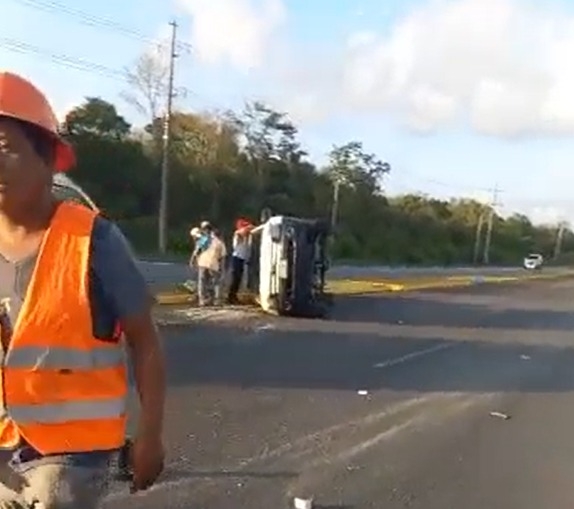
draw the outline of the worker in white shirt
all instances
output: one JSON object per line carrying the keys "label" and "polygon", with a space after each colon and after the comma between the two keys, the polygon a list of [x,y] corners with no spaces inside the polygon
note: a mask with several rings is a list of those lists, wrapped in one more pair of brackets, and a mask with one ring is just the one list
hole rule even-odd
{"label": "worker in white shirt", "polygon": [[198,290],[199,305],[203,306],[220,303],[221,298],[220,291],[221,293],[222,271],[227,253],[225,245],[218,235],[214,234],[214,230],[211,224],[205,221],[202,225],[202,229],[207,241],[200,247],[198,252],[194,255],[198,270]]}
{"label": "worker in white shirt", "polygon": [[238,219],[233,237],[233,250],[231,262],[231,281],[229,289],[228,300],[228,304],[236,304],[238,301],[237,295],[240,288],[246,264],[248,262],[251,247],[250,244],[250,232],[253,226],[250,222],[244,219]]}

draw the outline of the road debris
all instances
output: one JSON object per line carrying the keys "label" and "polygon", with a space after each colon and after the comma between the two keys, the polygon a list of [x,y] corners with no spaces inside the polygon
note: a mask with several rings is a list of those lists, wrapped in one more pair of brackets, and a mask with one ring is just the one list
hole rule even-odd
{"label": "road debris", "polygon": [[523,360],[531,360],[531,357],[527,355],[524,355],[524,354],[519,357]]}
{"label": "road debris", "polygon": [[510,416],[504,413],[496,411],[492,411],[489,415],[492,417],[495,417],[504,420],[509,420],[510,418]]}
{"label": "road debris", "polygon": [[313,499],[311,498],[301,498],[297,497],[295,498],[294,499],[294,505],[295,509],[312,509],[313,505]]}
{"label": "road debris", "polygon": [[269,330],[274,330],[275,328],[274,324],[270,323],[264,323],[266,324],[262,324],[258,325],[254,328],[255,332],[261,332]]}
{"label": "road debris", "polygon": [[358,390],[357,393],[358,395],[363,396],[368,396],[369,394],[370,393],[366,390]]}
{"label": "road debris", "polygon": [[191,293],[196,293],[197,291],[197,284],[194,280],[189,279],[184,282],[181,285],[184,289]]}

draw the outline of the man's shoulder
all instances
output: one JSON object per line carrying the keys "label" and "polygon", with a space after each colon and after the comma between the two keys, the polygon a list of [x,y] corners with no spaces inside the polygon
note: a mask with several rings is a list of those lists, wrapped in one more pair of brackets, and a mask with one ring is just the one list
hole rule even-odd
{"label": "man's shoulder", "polygon": [[92,231],[92,241],[99,241],[106,240],[109,236],[114,234],[113,230],[117,229],[117,226],[111,221],[103,217],[98,215],[95,219]]}
{"label": "man's shoulder", "polygon": [[113,263],[115,258],[125,258],[127,253],[131,256],[133,254],[129,243],[117,225],[112,221],[98,215],[94,222],[91,237],[91,243],[92,259],[93,263],[99,264],[103,263],[106,264]]}
{"label": "man's shoulder", "polygon": [[92,231],[90,266],[94,280],[98,282],[101,289],[99,298],[105,301],[106,309],[110,309],[114,317],[119,318],[133,315],[146,310],[149,305],[150,299],[149,290],[136,257],[129,243],[117,225],[114,222],[99,216],[94,223]]}

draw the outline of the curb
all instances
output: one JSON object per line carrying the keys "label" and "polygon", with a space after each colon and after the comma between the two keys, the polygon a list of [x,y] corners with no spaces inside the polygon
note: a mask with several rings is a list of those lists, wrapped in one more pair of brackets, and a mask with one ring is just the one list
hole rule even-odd
{"label": "curb", "polygon": [[525,276],[453,276],[445,278],[422,281],[411,280],[395,281],[383,281],[361,280],[345,279],[328,282],[326,290],[336,295],[368,294],[405,292],[446,288],[459,288],[485,284],[497,284],[518,283],[541,280],[565,279],[570,277],[574,277],[574,272],[566,272],[568,273],[550,274],[544,274]]}
{"label": "curb", "polygon": [[[458,288],[484,284],[494,284],[517,283],[539,280],[561,279],[574,277],[574,271],[560,273],[510,276],[492,276],[460,275],[437,279],[379,280],[355,279],[338,279],[327,282],[326,291],[336,295],[347,295],[371,293],[392,293],[447,288]],[[156,304],[161,307],[166,306],[189,305],[194,303],[195,297],[192,293],[184,292],[177,288],[172,291],[163,291],[155,294]]]}
{"label": "curb", "polygon": [[156,304],[160,306],[178,305],[189,304],[194,303],[194,296],[191,294],[186,294],[179,292],[176,291],[172,292],[160,292],[155,295]]}

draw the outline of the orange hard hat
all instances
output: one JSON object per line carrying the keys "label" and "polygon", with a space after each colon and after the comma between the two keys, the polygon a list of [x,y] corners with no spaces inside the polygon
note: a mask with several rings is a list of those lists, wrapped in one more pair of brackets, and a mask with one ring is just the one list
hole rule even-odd
{"label": "orange hard hat", "polygon": [[0,116],[10,117],[39,127],[55,138],[55,146],[54,171],[65,172],[75,165],[76,160],[73,148],[62,139],[58,131],[58,120],[46,97],[31,83],[25,79],[15,74],[7,72],[0,72]]}

